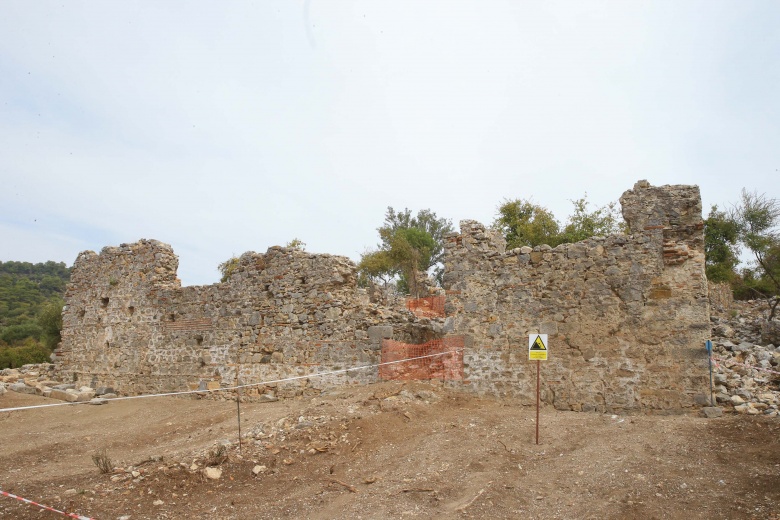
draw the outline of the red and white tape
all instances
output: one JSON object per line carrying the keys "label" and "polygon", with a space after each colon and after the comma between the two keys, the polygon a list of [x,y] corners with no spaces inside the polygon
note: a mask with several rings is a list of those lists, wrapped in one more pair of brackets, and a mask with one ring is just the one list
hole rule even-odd
{"label": "red and white tape", "polygon": [[[756,370],[763,371],[771,373],[780,375],[780,372],[762,367],[737,362],[732,359],[728,358],[726,359],[715,356],[711,356],[713,360],[720,361],[724,363],[730,363],[726,368],[730,368],[732,366],[742,366]],[[716,367],[718,366],[716,362]]]}
{"label": "red and white tape", "polygon": [[80,520],[94,520],[94,519],[73,513],[68,513],[33,501],[25,498],[20,497],[16,495],[0,490],[0,495],[6,496],[20,501],[29,504],[39,507],[46,510],[61,514],[65,516],[70,518],[74,518]]}

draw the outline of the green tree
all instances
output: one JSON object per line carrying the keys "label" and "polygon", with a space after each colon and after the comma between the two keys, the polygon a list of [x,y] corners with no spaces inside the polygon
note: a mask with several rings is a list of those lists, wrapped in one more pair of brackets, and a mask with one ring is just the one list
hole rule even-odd
{"label": "green tree", "polygon": [[66,281],[59,277],[48,275],[44,275],[38,284],[40,290],[45,296],[58,295],[64,293]]}
{"label": "green tree", "polygon": [[217,268],[221,274],[220,282],[223,283],[228,281],[233,274],[237,268],[239,264],[239,257],[233,256],[225,261],[219,264]]}
{"label": "green tree", "polygon": [[0,341],[0,369],[9,368],[18,368],[25,364],[49,362],[51,351],[44,346],[28,336],[20,345],[14,346],[3,345],[2,341]]}
{"label": "green tree", "polygon": [[397,230],[415,228],[427,232],[434,241],[434,246],[428,258],[428,264],[425,268],[426,270],[443,261],[444,247],[444,237],[453,231],[451,220],[437,217],[436,213],[428,209],[418,211],[417,216],[412,216],[411,211],[407,208],[397,214],[392,207],[388,207],[383,226],[378,229],[383,244],[388,247]]}
{"label": "green tree", "polygon": [[419,296],[421,288],[418,282],[419,275],[425,272],[430,264],[432,256],[437,244],[428,232],[418,228],[398,228],[392,235],[387,237],[386,243],[378,250],[366,252],[358,265],[359,279],[362,283],[369,282],[376,283],[380,281],[386,286],[393,279],[397,277],[396,287],[400,293]]}
{"label": "green tree", "polygon": [[386,287],[394,277],[398,274],[398,270],[389,254],[388,250],[381,249],[374,251],[368,251],[361,255],[361,259],[358,265],[358,282],[360,286],[367,287],[373,284],[381,284]]}
{"label": "green tree", "polygon": [[732,208],[731,218],[737,226],[739,241],[754,255],[753,278],[757,283],[751,288],[766,299],[769,310],[769,320],[773,319],[780,301],[780,201],[755,192],[749,192],[743,188],[740,202]]}
{"label": "green tree", "polygon": [[505,237],[508,249],[513,249],[518,247],[527,246],[533,247],[538,245],[547,244],[553,247],[563,242],[560,232],[560,224],[549,210],[528,200],[520,199],[511,200],[507,199],[498,207],[498,215],[493,224],[493,228],[500,231]]}
{"label": "green tree", "polygon": [[594,236],[606,236],[618,233],[625,229],[615,201],[590,211],[588,209],[587,193],[582,198],[571,201],[574,206],[574,210],[563,230],[560,237],[562,243],[569,243],[581,241]]}
{"label": "green tree", "polygon": [[41,340],[46,347],[52,350],[56,347],[61,340],[62,320],[62,312],[64,305],[64,301],[57,296],[48,301],[42,308],[37,318],[38,325],[41,329]]}
{"label": "green tree", "polygon": [[62,307],[62,296],[70,275],[70,269],[63,263],[51,262],[34,264],[27,262],[0,262],[0,344],[5,349],[23,349],[12,351],[15,363],[22,359],[30,359],[27,355],[19,352],[38,352],[39,348],[47,352],[58,343],[61,324],[58,320]]}
{"label": "green tree", "polygon": [[416,297],[420,296],[421,287],[418,281],[420,274],[425,272],[431,264],[431,258],[437,245],[432,236],[425,229],[413,228],[401,228],[396,230],[391,240],[388,255],[400,273],[398,285],[400,292],[410,294]]}
{"label": "green tree", "polygon": [[11,325],[2,329],[2,333],[0,333],[0,340],[11,345],[18,344],[29,338],[35,341],[39,340],[43,332],[40,326],[34,322],[24,322],[26,323]]}
{"label": "green tree", "polygon": [[719,211],[717,206],[713,205],[707,218],[704,222],[705,248],[705,270],[708,281],[735,283],[739,277],[736,268],[739,263],[739,231],[736,223],[725,211]]}
{"label": "green tree", "polygon": [[381,283],[386,286],[394,279],[397,280],[396,286],[399,292],[413,294],[418,296],[421,288],[418,282],[420,275],[433,267],[439,283],[443,272],[440,262],[443,258],[443,246],[444,236],[453,229],[449,220],[437,217],[431,210],[421,210],[414,217],[409,209],[396,213],[392,207],[388,207],[384,223],[378,230],[382,242],[376,250],[364,252],[358,265],[359,282],[364,285]]}
{"label": "green tree", "polygon": [[590,210],[586,192],[582,198],[572,201],[573,211],[563,228],[550,210],[529,200],[522,199],[504,200],[497,210],[497,216],[492,225],[493,229],[499,230],[505,237],[508,249],[524,246],[532,247],[544,244],[554,247],[563,243],[577,242],[595,236],[605,236],[618,233],[626,229],[615,202]]}
{"label": "green tree", "polygon": [[428,209],[419,210],[414,217],[408,208],[396,213],[392,207],[387,207],[384,223],[378,230],[382,241],[380,248],[390,248],[390,243],[398,230],[415,228],[427,232],[433,240],[435,245],[428,256],[428,263],[423,270],[428,271],[433,269],[433,276],[441,286],[444,269],[443,265],[444,249],[444,237],[453,231],[451,220],[444,218],[439,218],[436,213]]}

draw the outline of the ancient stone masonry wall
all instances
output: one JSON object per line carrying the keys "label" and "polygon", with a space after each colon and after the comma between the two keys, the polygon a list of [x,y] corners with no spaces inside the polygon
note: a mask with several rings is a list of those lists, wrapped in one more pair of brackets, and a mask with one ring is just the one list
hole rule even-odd
{"label": "ancient stone masonry wall", "polygon": [[[356,285],[356,266],[346,257],[310,254],[294,249],[271,247],[266,254],[246,253],[240,259],[238,267],[228,282],[206,286],[181,287],[176,275],[178,260],[170,246],[150,239],[105,249],[99,254],[84,252],[77,258],[66,296],[61,349],[57,352],[59,372],[71,381],[96,386],[110,386],[128,394],[195,389],[204,384],[214,387],[279,379],[379,362],[382,338],[414,342],[430,339],[430,325],[421,325],[409,311],[388,309],[368,302],[367,296]],[[377,368],[352,371],[346,374],[293,381],[254,391],[272,391],[282,395],[295,395],[337,384],[362,383],[377,380]]]}
{"label": "ancient stone masonry wall", "polygon": [[709,314],[705,274],[700,196],[697,186],[652,186],[642,180],[620,198],[631,234],[592,238],[582,242],[557,246],[523,247],[506,252],[504,238],[474,221],[461,221],[461,233],[447,237],[444,286],[447,290],[446,314],[452,318],[451,333],[466,336],[465,379],[477,392],[521,397],[530,404],[535,400],[536,366],[527,360],[528,333],[549,334],[550,360],[542,363],[543,399],[561,410],[609,410],[678,411],[701,401],[708,388],[706,353],[702,345],[709,334]]}
{"label": "ancient stone masonry wall", "polygon": [[708,282],[708,287],[710,310],[722,312],[730,310],[733,304],[733,292],[729,283],[725,282],[719,283]]}
{"label": "ancient stone masonry wall", "polygon": [[529,404],[535,401],[535,365],[527,360],[528,333],[549,334],[550,360],[543,363],[543,399],[561,410],[676,412],[705,402],[708,389],[707,357],[703,345],[710,332],[707,284],[704,273],[703,229],[699,191],[695,186],[651,186],[642,180],[620,198],[631,234],[591,238],[579,243],[507,250],[502,236],[475,221],[462,221],[460,234],[451,234],[446,242],[444,318],[437,299],[410,305],[420,317],[400,304],[394,308],[370,302],[367,294],[357,287],[356,265],[345,257],[313,254],[274,246],[264,254],[245,253],[228,282],[205,286],[182,287],[176,276],[178,260],[169,245],[150,240],[81,253],[75,262],[63,312],[62,347],[56,352],[59,375],[81,385],[113,387],[125,394],[174,391],[269,381],[379,363],[384,339],[388,360],[411,351],[428,354],[433,345],[457,342],[457,358],[396,368],[379,375],[377,368],[269,385],[250,392],[288,396],[312,393],[334,385],[373,382],[383,378],[408,378],[423,373],[481,393],[519,397]]}

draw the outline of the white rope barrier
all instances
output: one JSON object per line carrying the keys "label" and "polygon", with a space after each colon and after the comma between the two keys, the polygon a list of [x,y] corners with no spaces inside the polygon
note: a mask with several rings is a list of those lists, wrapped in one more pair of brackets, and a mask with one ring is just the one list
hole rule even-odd
{"label": "white rope barrier", "polygon": [[[295,376],[279,379],[215,389],[202,389],[195,390],[131,396],[118,397],[110,399],[110,402],[124,400],[150,398],[194,394],[200,394],[235,390],[299,380],[347,373],[353,371],[361,370],[440,356],[461,352],[465,349],[457,349],[455,350],[375,364],[361,366],[324,372],[317,372],[305,375]],[[53,403],[0,409],[0,413],[61,406],[66,406],[90,404],[89,400],[82,402],[69,402]]]}

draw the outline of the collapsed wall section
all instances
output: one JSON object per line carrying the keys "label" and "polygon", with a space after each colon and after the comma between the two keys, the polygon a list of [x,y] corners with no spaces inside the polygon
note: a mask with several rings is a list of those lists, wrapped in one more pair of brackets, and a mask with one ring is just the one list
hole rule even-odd
{"label": "collapsed wall section", "polygon": [[465,335],[464,378],[476,392],[523,398],[528,404],[535,400],[536,366],[528,360],[527,339],[529,333],[549,334],[550,360],[542,363],[544,400],[563,410],[618,411],[622,410],[677,411],[694,405],[707,391],[707,363],[703,343],[709,335],[709,314],[704,266],[703,229],[699,188],[688,186],[653,187],[642,180],[620,198],[632,234],[592,238],[579,243],[550,246],[526,247],[506,251],[503,237],[474,221],[461,221],[461,232],[447,237],[444,285],[447,293],[446,313],[454,318],[452,334]]}
{"label": "collapsed wall section", "polygon": [[[228,282],[205,286],[181,287],[175,275],[179,263],[170,246],[150,239],[135,243],[103,249],[101,253],[85,252],[78,256],[66,295],[61,347],[56,354],[60,373],[79,384],[110,386],[128,394],[175,391],[274,380],[377,363],[380,357],[381,341],[386,338],[413,341],[417,330],[412,313],[405,311],[394,311],[369,303],[366,295],[356,285],[356,266],[346,257],[311,254],[291,248],[272,247],[264,254],[244,253]],[[377,368],[271,385],[271,389],[259,388],[256,393],[271,390],[281,395],[298,395],[337,384],[363,383],[377,380]]]}

